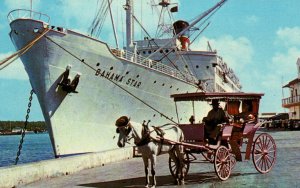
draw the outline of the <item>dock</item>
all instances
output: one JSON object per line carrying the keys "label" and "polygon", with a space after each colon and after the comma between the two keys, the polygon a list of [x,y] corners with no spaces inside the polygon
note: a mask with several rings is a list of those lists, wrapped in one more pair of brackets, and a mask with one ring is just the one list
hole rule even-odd
{"label": "dock", "polygon": [[[105,188],[110,187],[129,188],[137,188],[144,187],[144,170],[143,163],[141,158],[132,158],[132,148],[126,148],[122,150],[111,151],[105,154],[99,153],[60,159],[51,160],[8,168],[0,169],[0,185],[6,187],[28,187],[32,188],[45,187],[51,188],[64,187],[90,187]],[[277,147],[277,161],[271,172],[264,174],[257,172],[253,164],[252,160],[240,162],[237,162],[228,180],[224,181],[219,180],[215,174],[213,164],[205,162],[200,160],[196,163],[192,163],[185,182],[185,186],[174,186],[187,188],[192,187],[259,187],[299,187],[300,179],[299,180],[300,168],[300,131],[270,131],[262,129],[258,134],[262,132],[267,132],[275,139]],[[157,181],[157,187],[165,188],[174,187],[173,178],[170,174],[168,166],[168,155],[162,155],[157,158],[157,167],[156,171]],[[100,156],[104,156],[109,155],[100,160]],[[52,172],[52,176],[48,174],[50,170]],[[29,182],[30,176],[33,181]],[[68,169],[70,170],[60,171],[63,169]],[[104,159],[111,159],[105,162]],[[40,172],[36,173],[39,168]]]}

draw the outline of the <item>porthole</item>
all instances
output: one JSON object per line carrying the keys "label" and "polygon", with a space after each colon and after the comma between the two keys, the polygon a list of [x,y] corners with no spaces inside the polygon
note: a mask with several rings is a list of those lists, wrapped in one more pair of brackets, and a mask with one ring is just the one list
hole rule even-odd
{"label": "porthole", "polygon": [[196,68],[199,68],[199,65],[196,65]]}
{"label": "porthole", "polygon": [[171,89],[173,86],[170,86]]}
{"label": "porthole", "polygon": [[129,71],[127,71],[126,74],[127,76],[129,73]]}
{"label": "porthole", "polygon": [[179,88],[175,89],[178,91],[179,91]]}
{"label": "porthole", "polygon": [[143,51],[143,54],[146,54],[146,51]]}
{"label": "porthole", "polygon": [[135,76],[138,78],[139,78],[139,75]]}
{"label": "porthole", "polygon": [[100,66],[100,63],[97,63],[96,66]]}
{"label": "porthole", "polygon": [[113,70],[113,67],[110,67],[110,70]]}
{"label": "porthole", "polygon": [[164,51],[167,53],[170,51],[167,49]]}
{"label": "porthole", "polygon": [[157,115],[155,114],[152,116],[155,117]]}
{"label": "porthole", "polygon": [[156,80],[153,82],[156,83]]}
{"label": "porthole", "polygon": [[209,69],[209,66],[206,66],[207,69]]}
{"label": "porthole", "polygon": [[149,49],[148,53],[151,54],[151,51]]}
{"label": "porthole", "polygon": [[188,65],[185,65],[185,68],[188,68]]}
{"label": "porthole", "polygon": [[165,86],[164,82],[162,85],[163,86]]}

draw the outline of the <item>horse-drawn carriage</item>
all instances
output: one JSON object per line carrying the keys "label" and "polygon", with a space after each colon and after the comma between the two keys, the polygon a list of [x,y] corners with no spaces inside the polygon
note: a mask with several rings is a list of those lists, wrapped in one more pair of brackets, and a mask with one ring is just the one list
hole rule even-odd
{"label": "horse-drawn carriage", "polygon": [[[148,167],[149,167],[148,160],[152,161],[151,170],[153,177],[153,185],[155,186],[156,182],[155,177],[155,167],[156,155],[166,153],[170,153],[169,164],[169,168],[171,173],[175,179],[184,181],[184,178],[188,173],[190,165],[196,159],[195,154],[201,154],[208,161],[214,164],[214,168],[217,175],[221,180],[227,180],[237,160],[242,162],[242,157],[241,153],[245,153],[245,160],[249,160],[251,156],[255,167],[260,173],[268,173],[274,165],[276,160],[276,145],[274,140],[268,133],[261,133],[254,138],[258,129],[260,128],[261,123],[257,121],[258,117],[259,103],[263,94],[257,93],[212,93],[199,92],[195,93],[188,93],[171,95],[175,102],[176,112],[180,112],[177,108],[181,107],[177,103],[182,101],[190,103],[194,113],[190,119],[190,124],[183,124],[177,123],[174,125],[170,124],[154,127],[149,127],[144,121],[143,125],[137,123],[131,122],[129,118],[125,116],[119,118],[116,123],[118,133],[120,133],[118,143],[119,147],[124,147],[129,138],[133,138],[136,145],[140,150],[145,164],[146,180],[146,186],[149,182]],[[204,123],[195,123],[196,116],[195,112],[196,102],[209,102],[213,100],[217,100],[223,103],[224,108],[231,120],[226,123],[219,124],[215,142],[213,144],[208,140]],[[248,105],[247,112],[240,113],[240,106],[244,109],[244,105]],[[243,143],[247,143],[246,147],[242,147]],[[178,123],[180,114],[177,113]],[[241,150],[245,148],[245,152]]]}
{"label": "horse-drawn carriage", "polygon": [[[268,133],[261,133],[255,138],[255,134],[262,124],[257,121],[260,100],[263,94],[255,93],[208,93],[195,93],[175,94],[171,96],[176,103],[182,101],[191,102],[194,109],[195,105],[195,101],[201,101],[208,102],[216,99],[222,102],[226,112],[232,117],[229,123],[224,123],[220,126],[220,130],[215,144],[209,144],[205,135],[205,127],[204,123],[188,124],[178,124],[184,134],[184,142],[176,144],[182,144],[185,149],[185,172],[188,173],[190,163],[197,159],[194,154],[201,153],[206,160],[214,164],[215,171],[218,177],[222,180],[228,179],[232,170],[236,163],[236,159],[242,161],[241,153],[245,153],[245,160],[249,160],[251,155],[256,170],[261,173],[268,173],[274,165],[276,160],[276,145],[274,140]],[[239,110],[242,105],[243,106],[251,104],[251,106],[246,113],[249,115],[243,118]],[[170,157],[169,162],[169,167],[172,175],[175,175],[176,167],[174,162]],[[241,151],[243,143],[247,143],[245,151]],[[177,109],[180,105],[176,105]],[[193,114],[193,118],[195,118],[195,114]],[[175,144],[175,142],[169,141]]]}

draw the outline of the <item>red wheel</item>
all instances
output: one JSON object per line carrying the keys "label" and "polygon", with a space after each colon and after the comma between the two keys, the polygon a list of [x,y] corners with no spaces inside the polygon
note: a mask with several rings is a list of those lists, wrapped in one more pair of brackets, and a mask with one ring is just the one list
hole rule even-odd
{"label": "red wheel", "polygon": [[274,140],[270,135],[266,133],[261,133],[256,139],[253,145],[252,155],[252,159],[255,167],[257,171],[264,174],[264,173],[268,173],[271,170],[275,163],[276,159],[276,145]]}
{"label": "red wheel", "polygon": [[228,179],[231,173],[232,166],[231,161],[231,156],[228,149],[224,146],[221,146],[216,150],[214,164],[215,171],[219,179],[223,180],[223,181]]}
{"label": "red wheel", "polygon": [[[173,159],[170,156],[169,158],[169,169],[171,174],[175,179],[176,177],[176,172],[178,167],[177,166]],[[190,164],[190,160],[189,153],[185,153],[184,155],[184,159],[185,163],[183,168],[185,169],[185,176],[187,175],[189,170]]]}

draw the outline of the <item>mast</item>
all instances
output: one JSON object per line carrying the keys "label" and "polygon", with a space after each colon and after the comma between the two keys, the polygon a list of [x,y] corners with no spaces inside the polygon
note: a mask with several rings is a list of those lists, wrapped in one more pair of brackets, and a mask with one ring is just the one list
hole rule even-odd
{"label": "mast", "polygon": [[126,47],[129,48],[131,47],[129,46],[132,46],[134,38],[133,32],[134,34],[133,19],[133,0],[126,0],[126,6],[125,4],[124,8],[126,11]]}

